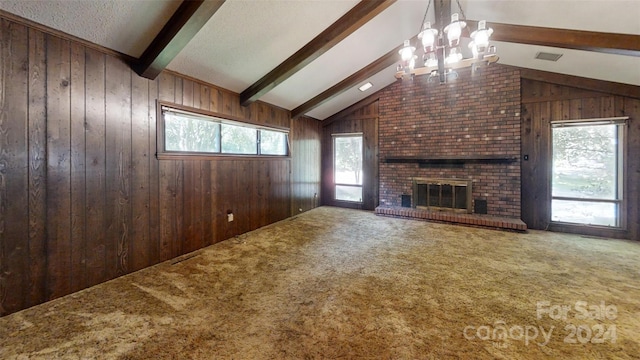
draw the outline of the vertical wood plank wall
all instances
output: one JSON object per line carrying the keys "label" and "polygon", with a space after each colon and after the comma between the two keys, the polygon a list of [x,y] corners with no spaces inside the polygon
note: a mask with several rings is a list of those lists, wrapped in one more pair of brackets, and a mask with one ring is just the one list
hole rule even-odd
{"label": "vertical wood plank wall", "polygon": [[[319,206],[321,197],[319,180],[321,177],[320,173],[321,151],[321,137],[322,133],[321,122],[307,117],[300,117],[292,121],[291,131],[291,137],[296,140],[293,142],[291,151],[293,155],[292,172],[292,203],[291,214],[294,215],[306,211]],[[314,164],[318,166],[310,167],[309,164]]]}
{"label": "vertical wood plank wall", "polygon": [[[378,100],[370,104],[354,110],[354,112],[323,127],[322,144],[322,204],[327,205],[368,210],[374,210],[378,205],[379,198],[378,193],[378,183],[379,179],[378,168]],[[332,135],[342,133],[363,133],[363,139],[363,203],[354,203],[335,200],[335,190],[333,175],[333,142]]]}
{"label": "vertical wood plank wall", "polygon": [[[522,219],[530,229],[553,229],[561,231],[589,233],[598,236],[619,237],[640,240],[640,155],[640,99],[618,96],[522,78],[522,108],[521,121],[522,155],[528,155],[529,161],[522,161]],[[625,176],[625,195],[627,202],[625,212],[627,218],[628,232],[614,232],[605,230],[582,229],[550,224],[551,216],[550,202],[551,196],[551,130],[550,121],[557,120],[630,116],[627,131],[627,146]]]}
{"label": "vertical wood plank wall", "polygon": [[[311,118],[291,121],[289,111],[258,102],[246,108],[240,106],[237,94],[165,71],[154,81],[139,77],[120,59],[70,41],[0,18],[0,316],[32,306],[181,255],[291,216],[293,209],[306,211],[319,205],[313,194],[320,194],[320,124]],[[157,99],[226,114],[264,124],[291,127],[291,159],[156,160],[156,103]],[[227,223],[227,211],[234,211],[236,221]]]}

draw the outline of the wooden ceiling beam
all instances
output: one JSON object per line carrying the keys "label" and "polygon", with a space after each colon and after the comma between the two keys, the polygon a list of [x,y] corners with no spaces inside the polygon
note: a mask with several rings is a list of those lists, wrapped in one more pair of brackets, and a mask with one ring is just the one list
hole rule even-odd
{"label": "wooden ceiling beam", "polygon": [[[487,24],[494,29],[491,40],[525,44],[547,46],[634,56],[640,56],[640,36],[636,35],[620,34],[525,26],[496,23]],[[292,110],[292,117],[295,118],[309,111],[323,103],[337,96],[351,87],[398,61],[399,46],[358,72],[296,108]],[[626,96],[637,97],[639,87],[631,85],[612,83],[610,92]],[[440,14],[447,24],[450,20],[450,0],[434,1],[436,15]],[[585,79],[580,81],[581,87],[597,91],[598,86],[602,90],[604,82],[595,80]],[[550,82],[558,82],[567,81],[568,75],[551,76],[548,72],[544,79]],[[477,28],[477,21],[471,20],[465,20],[471,28]],[[529,75],[532,79],[541,80],[541,72],[537,72],[537,76]],[[410,42],[415,43],[418,39],[414,37]]]}
{"label": "wooden ceiling beam", "polygon": [[155,79],[188,43],[219,9],[226,0],[184,0],[176,11],[140,57],[132,66],[135,71],[141,76],[150,79]]}
{"label": "wooden ceiling beam", "polygon": [[[523,44],[545,46],[623,55],[640,57],[640,35],[598,32],[564,29],[517,25],[488,22],[487,26],[491,27],[494,31],[491,40]],[[466,20],[468,25],[472,29],[477,29],[477,21],[473,20]]]}
{"label": "wooden ceiling beam", "polygon": [[[291,111],[291,115],[294,119],[330,100],[356,85],[399,61],[398,51],[404,46],[400,45],[395,48],[357,72],[313,98],[297,107]],[[437,14],[441,14],[442,19],[447,19],[447,24],[449,20],[451,12],[451,0],[440,0],[434,2],[434,9]],[[416,35],[410,41],[415,44],[418,40]]]}
{"label": "wooden ceiling beam", "polygon": [[[398,51],[402,48],[402,44],[394,49],[345,79],[304,103],[291,111],[291,117],[295,119],[296,118],[332,99],[361,82],[394,64],[396,64],[399,60]],[[415,42],[415,38],[411,40]]]}
{"label": "wooden ceiling beam", "polygon": [[243,91],[240,95],[240,101],[243,106],[247,106],[252,103],[313,61],[344,39],[370,20],[393,4],[397,0],[363,0],[348,12],[299,50],[256,82]]}

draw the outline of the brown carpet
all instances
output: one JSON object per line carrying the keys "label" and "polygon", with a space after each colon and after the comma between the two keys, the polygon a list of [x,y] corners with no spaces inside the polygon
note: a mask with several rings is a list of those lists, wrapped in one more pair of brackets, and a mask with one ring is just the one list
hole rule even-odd
{"label": "brown carpet", "polygon": [[524,234],[374,216],[371,212],[323,207],[199,251],[196,256],[174,264],[168,262],[0,319],[0,359],[286,359],[324,358],[363,359],[505,359],[569,358],[578,359],[636,359],[640,351],[640,242],[596,239],[572,235],[533,231]]}

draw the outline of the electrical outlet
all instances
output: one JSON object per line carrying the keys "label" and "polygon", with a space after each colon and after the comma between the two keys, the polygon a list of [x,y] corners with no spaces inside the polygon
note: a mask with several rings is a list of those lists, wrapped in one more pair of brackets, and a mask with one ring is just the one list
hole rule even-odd
{"label": "electrical outlet", "polygon": [[228,215],[227,213],[228,218],[228,222],[233,222],[234,220],[234,215],[233,213],[229,213]]}

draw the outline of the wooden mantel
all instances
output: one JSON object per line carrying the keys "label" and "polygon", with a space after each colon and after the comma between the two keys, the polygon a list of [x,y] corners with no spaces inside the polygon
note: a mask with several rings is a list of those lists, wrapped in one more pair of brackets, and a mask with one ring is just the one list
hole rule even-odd
{"label": "wooden mantel", "polygon": [[518,157],[512,156],[477,155],[470,155],[466,156],[445,156],[447,157],[439,156],[390,156],[384,159],[383,162],[388,163],[413,163],[422,164],[445,165],[483,164],[506,164],[513,163],[518,161]]}

